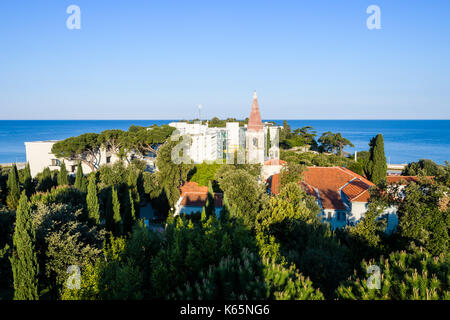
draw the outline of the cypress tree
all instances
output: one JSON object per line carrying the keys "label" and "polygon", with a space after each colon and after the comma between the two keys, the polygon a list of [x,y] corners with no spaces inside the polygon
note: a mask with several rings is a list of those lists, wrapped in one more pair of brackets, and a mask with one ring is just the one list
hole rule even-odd
{"label": "cypress tree", "polygon": [[61,165],[60,170],[58,174],[58,184],[59,186],[68,185],[69,183],[68,178],[68,174],[64,160]]}
{"label": "cypress tree", "polygon": [[28,161],[24,169],[23,176],[23,185],[27,195],[29,198],[33,193],[33,184],[30,167]]}
{"label": "cypress tree", "polygon": [[86,192],[86,180],[83,173],[81,162],[79,162],[76,171],[76,176],[74,185],[75,187],[76,188],[83,192]]}
{"label": "cypress tree", "polygon": [[115,235],[120,235],[121,231],[121,219],[120,208],[120,204],[117,191],[115,187],[113,187],[112,190],[112,198],[113,218],[113,225],[114,225],[113,229],[113,233],[115,233]]}
{"label": "cypress tree", "polygon": [[123,215],[123,228],[125,233],[129,233],[132,231],[132,227],[135,219],[135,213],[132,194],[132,191],[128,186],[123,194],[123,199],[121,209],[122,207]]}
{"label": "cypress tree", "polygon": [[38,289],[38,278],[39,268],[35,249],[36,241],[35,231],[31,219],[31,207],[28,201],[25,191],[23,190],[16,213],[16,220],[15,231],[13,237],[13,242],[14,250],[11,258],[10,258],[14,281],[14,300],[39,300]]}
{"label": "cypress tree", "polygon": [[113,214],[112,195],[112,189],[109,189],[107,195],[105,207],[105,214],[106,229],[110,231],[113,231],[114,227],[113,218],[114,212]]}
{"label": "cypress tree", "polygon": [[206,205],[206,212],[208,216],[213,215],[215,212],[214,193],[211,181],[209,181],[208,186],[208,191]]}
{"label": "cypress tree", "polygon": [[380,182],[386,178],[387,168],[386,159],[384,149],[384,140],[382,134],[378,134],[376,137],[372,138],[369,144],[370,148],[369,153],[369,158],[365,165],[364,171],[366,175],[369,180],[376,184]]}
{"label": "cypress tree", "polygon": [[207,220],[207,216],[205,207],[203,207],[201,215],[201,220],[202,222],[206,222]]}
{"label": "cypress tree", "polygon": [[270,133],[270,129],[269,127],[267,131],[266,142],[266,151],[265,153],[266,157],[269,157],[270,153],[269,151],[271,146],[271,138]]}
{"label": "cypress tree", "polygon": [[19,184],[17,168],[15,164],[14,163],[8,175],[7,186],[8,190],[8,194],[6,200],[8,207],[12,209],[12,210],[16,210],[17,207],[19,203],[20,195],[20,186]]}
{"label": "cypress tree", "polygon": [[96,183],[96,179],[95,174],[91,174],[89,178],[88,190],[86,198],[88,213],[89,218],[97,224],[99,224],[100,220],[100,216],[98,199],[97,192]]}
{"label": "cypress tree", "polygon": [[39,190],[45,192],[49,191],[52,188],[53,184],[51,173],[49,167],[45,167],[42,173],[39,184]]}

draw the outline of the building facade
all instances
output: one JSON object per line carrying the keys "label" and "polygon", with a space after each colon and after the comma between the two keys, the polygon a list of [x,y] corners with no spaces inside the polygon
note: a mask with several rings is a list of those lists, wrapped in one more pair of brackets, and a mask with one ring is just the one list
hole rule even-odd
{"label": "building facade", "polygon": [[[192,139],[191,145],[187,153],[194,163],[201,163],[207,161],[212,161],[232,163],[236,160],[239,163],[261,164],[270,159],[279,159],[278,134],[279,127],[268,123],[263,124],[260,113],[256,92],[255,91],[248,124],[243,127],[239,127],[239,122],[227,122],[225,127],[209,127],[207,122],[205,125],[201,123],[173,122],[168,125],[176,128],[181,135],[187,135]],[[269,136],[272,143],[269,144],[267,140]]]}

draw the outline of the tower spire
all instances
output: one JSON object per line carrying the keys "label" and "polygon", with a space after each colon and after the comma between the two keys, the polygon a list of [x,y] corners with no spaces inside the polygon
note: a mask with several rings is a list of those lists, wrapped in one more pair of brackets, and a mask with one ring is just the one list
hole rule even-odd
{"label": "tower spire", "polygon": [[258,103],[256,91],[254,91],[253,100],[253,102],[249,119],[247,129],[250,131],[259,131],[263,130],[263,126],[262,122],[259,108]]}

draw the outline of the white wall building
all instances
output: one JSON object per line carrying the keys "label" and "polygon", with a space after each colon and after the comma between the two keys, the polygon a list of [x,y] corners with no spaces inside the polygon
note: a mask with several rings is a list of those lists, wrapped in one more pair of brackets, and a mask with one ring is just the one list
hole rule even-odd
{"label": "white wall building", "polygon": [[[263,165],[267,159],[279,159],[278,133],[279,127],[268,123],[262,124],[256,93],[255,92],[248,125],[244,127],[240,127],[238,122],[227,122],[225,127],[210,127],[201,123],[173,122],[168,125],[175,127],[180,135],[189,135],[192,139],[192,143],[188,151],[188,154],[194,163],[201,163],[205,161],[218,161],[225,160],[232,163],[234,160],[234,154],[238,152],[238,163],[258,163]],[[267,151],[267,133],[269,130],[272,143],[269,151]]]}

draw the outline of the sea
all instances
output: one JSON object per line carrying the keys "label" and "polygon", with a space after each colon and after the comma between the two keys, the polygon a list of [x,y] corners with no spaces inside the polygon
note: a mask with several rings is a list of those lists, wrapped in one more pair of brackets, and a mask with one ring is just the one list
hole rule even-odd
{"label": "sea", "polygon": [[[371,138],[380,133],[384,136],[386,158],[389,164],[402,164],[423,159],[430,159],[440,164],[450,161],[450,120],[287,120],[292,130],[305,126],[312,126],[319,137],[323,132],[330,131],[336,133],[340,133],[354,144],[354,148],[349,147],[344,150],[351,153],[370,149],[368,144]],[[89,132],[100,132],[107,129],[119,129],[126,130],[132,125],[146,126],[167,124],[175,120],[0,120],[0,163],[26,162],[26,158],[24,142],[29,141],[59,140]],[[266,121],[273,121],[282,126],[283,120],[262,120]]]}

